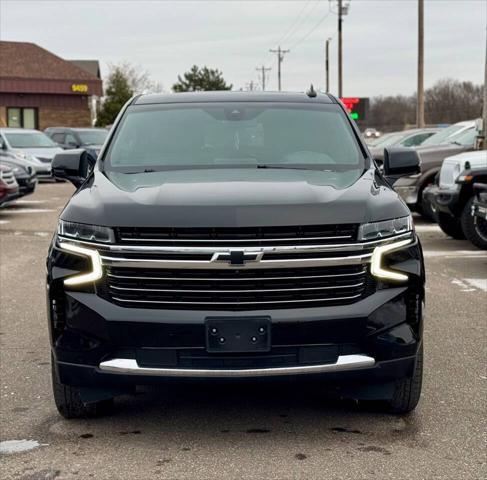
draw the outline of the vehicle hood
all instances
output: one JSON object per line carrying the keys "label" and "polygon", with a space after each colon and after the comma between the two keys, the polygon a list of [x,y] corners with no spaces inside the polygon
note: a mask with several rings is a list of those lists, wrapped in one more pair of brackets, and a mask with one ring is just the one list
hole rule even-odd
{"label": "vehicle hood", "polygon": [[14,151],[22,151],[30,155],[35,157],[44,158],[52,160],[55,155],[59,153],[63,152],[63,149],[59,147],[54,147],[50,148],[30,148],[14,149]]}
{"label": "vehicle hood", "polygon": [[138,174],[104,173],[96,170],[89,180],[74,195],[61,215],[64,220],[98,225],[119,226],[227,227],[364,223],[409,215],[409,210],[393,190],[384,184],[373,169],[367,171],[356,180],[357,173],[335,174],[341,177],[333,179],[334,187],[330,183],[330,173],[307,170],[218,169],[214,170],[185,170]]}

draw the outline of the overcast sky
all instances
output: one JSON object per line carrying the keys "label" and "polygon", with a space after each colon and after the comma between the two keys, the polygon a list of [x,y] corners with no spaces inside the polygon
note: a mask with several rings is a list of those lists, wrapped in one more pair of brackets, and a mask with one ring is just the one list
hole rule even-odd
{"label": "overcast sky", "polygon": [[[34,42],[66,59],[99,59],[105,75],[109,63],[128,61],[148,71],[153,79],[169,90],[179,75],[195,64],[221,69],[225,79],[237,88],[259,79],[255,67],[264,64],[272,68],[268,81],[268,89],[277,89],[276,57],[267,51],[280,45],[291,50],[283,62],[283,89],[304,91],[310,83],[324,88],[324,40],[331,36],[331,92],[337,91],[337,16],[329,9],[336,10],[336,1],[320,0],[285,1],[204,1],[82,0],[46,1],[0,0],[0,39]],[[344,94],[350,96],[371,96],[383,94],[409,94],[415,91],[417,47],[417,0],[352,0],[344,24]],[[445,76],[479,83],[483,82],[486,43],[487,2],[480,0],[425,0],[425,78],[426,88]]]}

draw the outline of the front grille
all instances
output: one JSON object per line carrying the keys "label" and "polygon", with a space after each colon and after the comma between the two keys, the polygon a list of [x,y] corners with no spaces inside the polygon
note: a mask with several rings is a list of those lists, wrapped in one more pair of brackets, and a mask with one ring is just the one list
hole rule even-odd
{"label": "front grille", "polygon": [[5,183],[6,185],[11,186],[15,185],[15,178],[12,170],[9,171],[3,171],[1,177],[1,178]]}
{"label": "front grille", "polygon": [[107,267],[105,284],[100,290],[112,301],[120,305],[141,308],[230,310],[244,310],[309,307],[313,306],[345,304],[352,303],[365,296],[370,287],[366,266],[360,264],[356,265],[332,267],[261,269],[157,269],[125,268],[113,266]]}
{"label": "front grille", "polygon": [[356,240],[358,224],[344,224],[339,225],[290,226],[278,227],[211,228],[154,228],[120,227],[116,229],[118,240],[121,244],[155,245],[162,246],[208,246],[225,247],[292,245],[304,245],[348,242]]}

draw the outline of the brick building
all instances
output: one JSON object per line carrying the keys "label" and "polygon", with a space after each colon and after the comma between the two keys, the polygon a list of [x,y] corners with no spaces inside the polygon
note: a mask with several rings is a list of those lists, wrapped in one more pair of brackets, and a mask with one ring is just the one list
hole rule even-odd
{"label": "brick building", "polygon": [[92,125],[96,101],[102,94],[102,84],[97,61],[67,61],[33,43],[0,41],[0,127],[4,126],[45,129],[50,126],[86,127]]}

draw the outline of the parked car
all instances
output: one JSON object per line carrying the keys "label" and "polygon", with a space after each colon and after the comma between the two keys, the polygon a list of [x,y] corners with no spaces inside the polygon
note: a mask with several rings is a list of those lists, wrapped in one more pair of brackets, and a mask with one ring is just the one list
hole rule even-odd
{"label": "parked car", "polygon": [[44,131],[51,139],[64,149],[72,149],[83,148],[96,158],[98,155],[109,133],[105,128],[77,128],[55,127],[50,127]]}
{"label": "parked car", "polygon": [[405,177],[400,178],[394,185],[394,188],[404,200],[410,209],[418,212],[428,219],[434,220],[435,216],[428,197],[422,195],[425,188],[434,183],[435,177],[439,171],[445,158],[460,153],[473,150],[478,133],[474,125],[472,127],[465,129],[460,133],[447,138],[442,144],[434,146],[420,146],[416,149],[419,154],[421,161],[421,173],[413,176]]}
{"label": "parked car", "polygon": [[19,193],[19,188],[17,182],[13,173],[12,169],[6,165],[0,164],[0,206],[7,202],[11,201],[18,197]]}
{"label": "parked car", "polygon": [[411,129],[398,132],[394,132],[383,137],[372,145],[369,145],[369,149],[374,159],[381,163],[383,160],[383,156],[384,148],[397,146],[398,147],[416,147],[422,144],[426,140],[437,133],[440,129],[436,128],[425,128],[423,129]]}
{"label": "parked car", "polygon": [[446,158],[440,170],[438,185],[433,185],[424,190],[424,197],[433,207],[439,226],[447,235],[460,239],[465,237],[479,248],[487,248],[487,237],[486,222],[472,215],[472,208],[475,201],[475,191],[473,187],[475,183],[485,183],[487,179],[487,150],[478,151],[465,153]]}
{"label": "parked car", "polygon": [[469,120],[456,123],[447,127],[439,129],[438,133],[430,137],[423,142],[421,146],[424,147],[430,147],[444,144],[448,143],[449,140],[458,135],[460,135],[471,128],[475,128],[476,124],[476,120]]}
{"label": "parked car", "polygon": [[23,196],[34,192],[37,184],[37,177],[33,167],[29,165],[21,158],[13,154],[0,150],[0,163],[11,168],[14,174],[16,180],[19,186],[19,196]]}
{"label": "parked car", "polygon": [[21,158],[29,165],[33,167],[39,179],[51,179],[51,163],[55,154],[64,151],[46,135],[42,132],[36,130],[16,128],[0,128],[0,148],[7,152],[12,153]]}
{"label": "parked car", "polygon": [[83,150],[64,151],[53,159],[53,175],[70,181],[78,188],[64,209],[48,255],[47,294],[51,344],[54,400],[60,413],[67,418],[98,414],[111,406],[115,395],[132,391],[135,385],[177,378],[272,378],[286,376],[338,383],[344,396],[384,400],[386,409],[400,414],[415,409],[421,391],[424,284],[424,267],[420,242],[413,228],[410,212],[388,183],[399,176],[419,172],[419,158],[413,149],[389,149],[382,173],[370,158],[361,134],[338,99],[330,95],[257,92],[202,92],[137,96],[127,103],[110,133],[108,146],[94,164]]}

